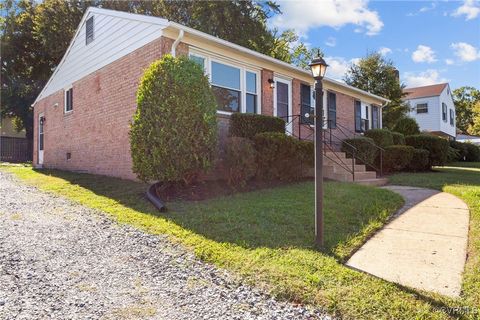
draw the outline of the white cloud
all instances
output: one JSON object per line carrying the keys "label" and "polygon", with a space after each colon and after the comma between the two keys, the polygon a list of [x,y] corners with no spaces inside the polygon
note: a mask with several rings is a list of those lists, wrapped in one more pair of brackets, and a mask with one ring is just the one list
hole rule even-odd
{"label": "white cloud", "polygon": [[446,78],[441,77],[439,71],[434,69],[430,69],[423,72],[418,73],[410,72],[406,72],[403,77],[404,82],[406,83],[407,87],[414,87],[430,85],[439,83],[448,82]]}
{"label": "white cloud", "polygon": [[373,11],[368,8],[368,0],[318,0],[314,1],[302,0],[297,1],[277,1],[283,14],[279,15],[273,17],[270,22],[272,26],[283,30],[291,28],[296,30],[301,36],[305,37],[306,33],[312,28],[327,26],[335,28],[339,28],[348,24],[352,24],[357,26],[356,31],[364,32],[368,35],[374,35],[379,33],[384,25],[376,11]]}
{"label": "white cloud", "polygon": [[351,64],[356,64],[360,60],[359,58],[355,58],[350,60],[346,60],[345,58],[341,57],[325,57],[325,60],[329,66],[328,65],[327,72],[327,76],[330,78],[343,81],[343,78],[345,74],[349,68]]}
{"label": "white cloud", "polygon": [[465,15],[465,19],[468,20],[474,19],[478,16],[480,15],[480,1],[478,0],[464,0],[463,4],[452,13],[453,16],[458,17]]}
{"label": "white cloud", "polygon": [[335,47],[336,45],[336,39],[332,37],[329,37],[325,43],[325,45],[332,47]]}
{"label": "white cloud", "polygon": [[460,42],[456,43],[452,43],[450,47],[454,50],[454,54],[462,60],[462,61],[467,62],[476,61],[474,60],[480,59],[480,51],[476,48],[473,46],[467,43],[463,42]]}
{"label": "white cloud", "polygon": [[450,59],[445,59],[445,63],[448,65],[453,65],[454,64],[454,60]]}
{"label": "white cloud", "polygon": [[420,14],[420,13],[424,13],[435,9],[436,7],[436,3],[432,2],[430,5],[430,6],[421,7],[417,12],[411,12],[406,15],[410,17],[412,16],[416,16]]}
{"label": "white cloud", "polygon": [[378,50],[378,54],[379,53],[384,56],[392,52],[392,50],[390,48],[386,47],[382,47]]}
{"label": "white cloud", "polygon": [[423,45],[418,45],[417,49],[412,54],[412,60],[417,63],[422,62],[432,63],[436,61],[435,53],[430,47]]}

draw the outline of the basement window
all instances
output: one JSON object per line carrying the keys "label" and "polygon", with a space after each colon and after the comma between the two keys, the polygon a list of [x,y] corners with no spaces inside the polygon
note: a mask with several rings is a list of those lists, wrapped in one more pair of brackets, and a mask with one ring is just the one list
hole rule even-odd
{"label": "basement window", "polygon": [[94,18],[93,16],[86,20],[86,46],[94,40]]}

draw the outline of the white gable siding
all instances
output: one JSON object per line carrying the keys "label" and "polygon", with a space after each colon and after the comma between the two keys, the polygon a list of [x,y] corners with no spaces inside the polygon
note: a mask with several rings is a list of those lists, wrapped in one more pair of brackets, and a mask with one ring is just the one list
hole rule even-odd
{"label": "white gable siding", "polygon": [[[75,38],[64,58],[57,68],[52,77],[37,100],[47,96],[70,85],[74,82],[126,55],[156,39],[162,36],[162,30],[166,27],[166,23],[153,23],[109,15],[107,10],[101,13],[94,10],[90,10],[82,22]],[[86,46],[86,34],[85,21],[92,16],[94,16],[94,40]],[[164,19],[157,19],[161,22]]]}
{"label": "white gable siding", "polygon": [[[453,109],[456,117],[454,104],[451,95],[447,94],[448,85],[442,92],[440,96],[429,97],[410,99],[406,99],[410,104],[413,109],[410,113],[410,116],[415,119],[419,125],[421,131],[441,131],[453,137],[456,137],[456,126],[450,126],[450,109]],[[428,113],[423,113],[417,114],[416,109],[416,104],[428,103]],[[445,123],[442,119],[442,102],[447,103],[447,120]]]}

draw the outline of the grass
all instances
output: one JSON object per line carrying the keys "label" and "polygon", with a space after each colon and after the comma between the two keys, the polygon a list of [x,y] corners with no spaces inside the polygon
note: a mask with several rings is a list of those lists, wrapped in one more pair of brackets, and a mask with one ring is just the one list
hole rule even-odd
{"label": "grass", "polygon": [[250,283],[266,289],[278,297],[294,301],[312,304],[344,319],[453,319],[458,315],[446,309],[450,304],[442,300],[382,280],[346,267],[341,263],[385,222],[388,218],[403,202],[399,196],[389,191],[356,185],[330,182],[325,184],[325,223],[326,245],[322,251],[315,250],[313,243],[313,183],[304,183],[205,201],[176,203],[169,204],[170,210],[168,214],[160,214],[144,200],[145,184],[105,177],[54,171],[36,171],[28,167],[3,167],[21,179],[42,189],[64,196],[87,206],[101,210],[109,214],[120,223],[126,223],[151,233],[169,235],[172,241],[179,242],[194,251],[199,258],[237,273]]}
{"label": "grass", "polygon": [[462,304],[467,308],[477,308],[477,315],[480,319],[480,162],[466,163],[461,162],[448,165],[450,166],[435,168],[436,172],[411,174],[405,173],[395,175],[390,178],[392,184],[423,187],[435,189],[450,193],[457,196],[466,202],[470,210],[470,220],[468,254],[468,258],[464,274],[462,288],[463,292],[461,300],[457,300],[446,302],[450,305],[457,305]]}

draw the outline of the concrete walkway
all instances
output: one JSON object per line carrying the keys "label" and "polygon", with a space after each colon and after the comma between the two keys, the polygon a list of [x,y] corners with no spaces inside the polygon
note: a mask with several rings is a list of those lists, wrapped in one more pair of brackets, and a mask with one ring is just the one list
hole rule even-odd
{"label": "concrete walkway", "polygon": [[445,295],[455,297],[460,295],[462,277],[467,251],[469,220],[469,211],[467,206],[462,200],[448,193],[420,188],[396,186],[384,187],[398,193],[404,197],[406,202],[405,206],[398,212],[396,217],[357,251],[348,261],[347,265],[389,281],[413,288],[436,292]]}

